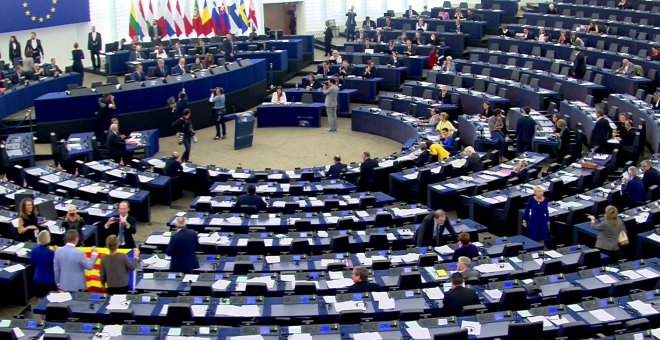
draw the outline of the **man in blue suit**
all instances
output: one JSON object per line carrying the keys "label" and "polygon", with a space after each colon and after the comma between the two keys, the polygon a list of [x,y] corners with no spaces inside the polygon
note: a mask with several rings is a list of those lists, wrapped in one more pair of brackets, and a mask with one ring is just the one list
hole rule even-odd
{"label": "man in blue suit", "polygon": [[132,74],[132,80],[136,82],[142,82],[146,80],[146,75],[144,71],[143,70],[143,66],[140,64],[139,63],[136,67],[135,71]]}
{"label": "man in blue suit", "polygon": [[168,76],[168,70],[163,59],[158,59],[157,64],[157,66],[154,72],[154,76],[160,78],[164,78]]}
{"label": "man in blue suit", "polygon": [[199,263],[196,254],[199,244],[197,232],[186,228],[184,217],[180,216],[176,218],[175,225],[175,233],[170,240],[166,253],[169,256],[171,256],[170,269],[171,272],[181,272],[185,274],[189,274],[193,273],[193,270],[199,268]]}
{"label": "man in blue suit", "polygon": [[75,247],[79,242],[79,235],[76,229],[71,229],[66,232],[65,237],[66,245],[56,250],[54,257],[54,261],[55,281],[59,289],[69,292],[75,292],[86,289],[85,270],[92,270],[98,257],[96,247],[92,247],[92,256],[88,261],[86,255]]}
{"label": "man in blue suit", "polygon": [[339,155],[335,155],[334,158],[334,164],[330,166],[326,174],[327,177],[333,179],[339,179],[344,172],[346,171],[347,167],[347,165],[342,163],[341,160],[341,156]]}
{"label": "man in blue suit", "polygon": [[517,154],[520,154],[526,151],[531,151],[532,143],[535,135],[536,129],[536,121],[528,115],[532,112],[530,107],[527,106],[523,108],[523,113],[522,117],[518,120],[516,130],[516,150]]}
{"label": "man in blue suit", "polygon": [[141,51],[141,47],[140,45],[136,45],[135,50],[129,53],[129,61],[137,61],[141,60],[146,59],[145,55]]}
{"label": "man in blue suit", "polygon": [[186,61],[184,58],[180,58],[179,61],[179,63],[171,69],[171,75],[182,75],[188,73],[187,70],[186,65]]}
{"label": "man in blue suit", "polygon": [[247,194],[240,195],[237,199],[235,206],[236,211],[240,212],[242,207],[247,206],[252,206],[256,207],[257,211],[266,210],[267,206],[264,200],[260,196],[256,195],[256,187],[253,185],[249,185],[247,188]]}
{"label": "man in blue suit", "polygon": [[226,38],[222,43],[222,48],[225,53],[225,59],[228,61],[233,61],[235,57],[235,48],[233,40],[233,36],[230,32],[226,34]]}
{"label": "man in blue suit", "polygon": [[638,176],[638,169],[634,166],[630,166],[628,169],[628,177],[624,176],[622,179],[622,186],[621,191],[625,200],[628,206],[637,206],[642,204],[645,200],[645,191],[642,179]]}

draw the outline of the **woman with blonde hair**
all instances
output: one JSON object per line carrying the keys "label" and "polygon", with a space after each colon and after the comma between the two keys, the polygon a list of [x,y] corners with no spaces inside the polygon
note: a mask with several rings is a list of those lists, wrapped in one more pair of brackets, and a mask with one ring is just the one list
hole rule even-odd
{"label": "woman with blonde hair", "polygon": [[38,245],[30,251],[30,259],[31,263],[34,267],[34,294],[38,297],[43,297],[52,291],[57,291],[57,287],[54,274],[54,251],[49,246],[51,241],[50,232],[43,230],[38,233],[37,240]]}
{"label": "woman with blonde hair", "polygon": [[454,126],[452,124],[449,120],[449,116],[446,112],[442,112],[441,114],[440,112],[440,122],[437,124],[436,129],[439,132],[441,132],[443,128],[447,128],[448,129],[450,134],[453,134],[455,130]]}
{"label": "woman with blonde hair", "polygon": [[591,220],[591,225],[593,229],[598,231],[597,239],[595,245],[595,247],[599,249],[604,253],[610,257],[610,259],[616,261],[621,257],[622,251],[619,242],[619,236],[622,231],[627,232],[627,231],[623,222],[619,217],[617,208],[609,204],[605,209],[605,221],[598,223],[597,222],[595,217],[590,215],[588,216]]}
{"label": "woman with blonde hair", "polygon": [[106,245],[110,252],[109,254],[103,255],[101,259],[100,270],[101,281],[102,285],[107,285],[107,290],[109,295],[118,294],[128,294],[128,276],[129,272],[135,270],[139,262],[140,253],[138,248],[134,248],[134,259],[131,261],[125,253],[118,253],[117,250],[119,246],[119,238],[115,235],[109,235],[106,240]]}
{"label": "woman with blonde hair", "polygon": [[534,195],[529,198],[527,206],[524,212],[522,225],[527,231],[526,237],[539,242],[543,244],[550,238],[550,225],[548,205],[548,199],[544,197],[544,188],[540,186],[536,186],[534,189]]}

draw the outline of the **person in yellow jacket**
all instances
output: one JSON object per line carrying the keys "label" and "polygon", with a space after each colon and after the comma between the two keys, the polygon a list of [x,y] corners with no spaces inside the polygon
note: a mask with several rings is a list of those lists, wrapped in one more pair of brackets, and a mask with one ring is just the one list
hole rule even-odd
{"label": "person in yellow jacket", "polygon": [[441,114],[440,112],[440,120],[436,127],[436,130],[440,133],[441,133],[443,128],[447,128],[448,129],[450,134],[454,133],[455,129],[451,122],[450,122],[448,118],[449,118],[448,114],[446,112],[442,112]]}
{"label": "person in yellow jacket", "polygon": [[445,159],[450,156],[450,153],[440,144],[427,141],[428,149],[432,158],[432,159],[436,159],[441,161]]}

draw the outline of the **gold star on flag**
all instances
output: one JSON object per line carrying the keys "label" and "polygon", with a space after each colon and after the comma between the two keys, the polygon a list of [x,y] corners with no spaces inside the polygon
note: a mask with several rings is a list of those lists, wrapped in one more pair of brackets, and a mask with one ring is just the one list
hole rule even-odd
{"label": "gold star on flag", "polygon": [[31,14],[31,13],[29,10],[25,12],[26,17],[27,16],[30,16]]}
{"label": "gold star on flag", "polygon": [[39,19],[39,22],[43,22],[44,20],[43,16],[42,18],[41,16]]}
{"label": "gold star on flag", "polygon": [[56,12],[56,8],[54,7],[53,7],[50,9],[52,13],[55,13]]}
{"label": "gold star on flag", "polygon": [[51,17],[50,13],[49,15],[48,13],[46,16],[46,19],[50,19]]}
{"label": "gold star on flag", "polygon": [[36,21],[37,18],[34,16],[32,16],[31,19],[32,21]]}
{"label": "gold star on flag", "polygon": [[25,2],[21,5],[25,8],[29,7],[28,6],[28,3],[26,2]]}
{"label": "gold star on flag", "polygon": [[58,0],[52,0],[53,5],[54,4],[57,4]]}

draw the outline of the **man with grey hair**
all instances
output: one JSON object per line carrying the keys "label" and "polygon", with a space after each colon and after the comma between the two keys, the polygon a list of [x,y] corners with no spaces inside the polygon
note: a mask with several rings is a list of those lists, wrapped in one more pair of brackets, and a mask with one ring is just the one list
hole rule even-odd
{"label": "man with grey hair", "polygon": [[466,256],[460,256],[457,261],[457,272],[462,274],[465,280],[473,280],[471,279],[479,280],[480,274],[476,271],[471,269],[472,262],[470,258]]}
{"label": "man with grey hair", "polygon": [[656,185],[660,187],[660,173],[653,165],[650,160],[644,160],[641,164],[643,174],[643,178],[642,178],[645,190],[648,190],[651,186]]}
{"label": "man with grey hair", "polygon": [[480,156],[476,152],[472,146],[465,147],[465,152],[467,156],[465,164],[463,166],[463,173],[471,173],[481,171],[483,166]]}
{"label": "man with grey hair", "polygon": [[124,162],[124,164],[128,164],[126,148],[126,140],[122,139],[119,133],[117,124],[112,124],[108,133],[106,143],[110,158],[114,160],[117,163]]}
{"label": "man with grey hair", "polygon": [[446,229],[451,235],[452,242],[456,242],[458,235],[448,219],[444,210],[438,209],[432,213],[428,214],[423,220],[420,226],[414,236],[414,244],[418,247],[426,247],[431,246],[433,247],[445,245],[444,233]]}
{"label": "man with grey hair", "polygon": [[171,256],[170,268],[170,272],[180,272],[186,274],[192,274],[195,269],[199,268],[199,263],[196,254],[199,244],[197,232],[186,228],[186,222],[184,216],[178,216],[175,220],[173,224],[175,228],[174,234],[170,240],[166,252],[167,256]]}
{"label": "man with grey hair", "polygon": [[641,179],[638,175],[638,169],[633,166],[628,167],[627,175],[622,176],[622,185],[621,190],[624,200],[627,204],[627,206],[637,206],[642,204],[645,200],[645,192],[643,183]]}

